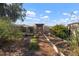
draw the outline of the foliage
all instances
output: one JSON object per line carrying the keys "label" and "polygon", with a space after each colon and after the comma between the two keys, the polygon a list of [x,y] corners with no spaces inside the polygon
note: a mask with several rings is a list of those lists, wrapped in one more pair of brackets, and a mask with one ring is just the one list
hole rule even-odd
{"label": "foliage", "polygon": [[74,55],[78,56],[79,54],[79,31],[76,30],[75,32],[76,34],[75,35],[73,34],[71,35],[70,40],[70,47],[73,55]]}
{"label": "foliage", "polygon": [[20,31],[25,32],[26,32],[26,27],[25,27],[21,25],[17,25],[15,24],[16,27],[20,29]]}
{"label": "foliage", "polygon": [[21,26],[20,29],[22,32],[26,32],[26,27]]}
{"label": "foliage", "polygon": [[5,40],[19,40],[19,38],[22,38],[22,32],[18,29],[20,28],[15,28],[17,27],[13,25],[10,20],[6,20],[0,19],[0,39]]}
{"label": "foliage", "polygon": [[70,35],[69,29],[65,26],[63,25],[57,25],[52,27],[51,26],[52,33],[57,36],[63,39],[65,39],[69,37]]}
{"label": "foliage", "polygon": [[11,19],[9,20],[16,21],[18,19],[19,19],[23,20],[26,14],[25,15],[26,10],[23,8],[21,3],[10,3],[12,4],[4,3],[0,3],[0,17],[7,17]]}
{"label": "foliage", "polygon": [[30,44],[29,49],[32,50],[38,50],[39,48],[37,40],[35,37],[36,36],[33,36],[30,42]]}
{"label": "foliage", "polygon": [[75,36],[74,34],[71,35],[70,40],[71,46],[73,46],[74,47],[79,45],[79,31],[76,30],[75,32]]}

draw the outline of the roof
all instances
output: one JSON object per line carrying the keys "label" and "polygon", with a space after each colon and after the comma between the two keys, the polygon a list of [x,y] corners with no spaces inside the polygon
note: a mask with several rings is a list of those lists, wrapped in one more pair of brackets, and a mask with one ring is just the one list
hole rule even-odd
{"label": "roof", "polygon": [[79,24],[79,22],[75,22],[75,23],[68,24],[68,26],[76,24]]}
{"label": "roof", "polygon": [[35,24],[38,26],[43,26],[45,24]]}

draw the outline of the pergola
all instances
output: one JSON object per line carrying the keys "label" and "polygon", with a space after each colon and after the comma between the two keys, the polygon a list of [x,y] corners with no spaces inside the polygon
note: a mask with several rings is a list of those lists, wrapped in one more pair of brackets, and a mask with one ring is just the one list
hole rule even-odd
{"label": "pergola", "polygon": [[36,33],[38,33],[42,34],[43,32],[44,26],[43,28],[44,24],[36,24]]}

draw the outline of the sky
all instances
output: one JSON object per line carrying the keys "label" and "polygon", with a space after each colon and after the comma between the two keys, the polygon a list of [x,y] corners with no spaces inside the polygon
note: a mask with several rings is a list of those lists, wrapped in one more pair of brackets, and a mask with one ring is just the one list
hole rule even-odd
{"label": "sky", "polygon": [[42,23],[46,25],[51,26],[58,24],[62,24],[66,25],[74,22],[78,22],[79,21],[78,17],[79,19],[79,4],[77,3],[25,3],[23,4],[23,8],[25,8],[27,10],[26,15],[26,16],[23,22],[19,20],[17,20],[16,24],[20,24],[33,25],[37,23],[41,23],[40,24]]}

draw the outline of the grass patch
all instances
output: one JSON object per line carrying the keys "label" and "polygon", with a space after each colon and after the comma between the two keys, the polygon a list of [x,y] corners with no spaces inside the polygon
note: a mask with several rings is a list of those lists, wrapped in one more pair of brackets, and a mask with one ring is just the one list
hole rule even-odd
{"label": "grass patch", "polygon": [[79,31],[76,30],[75,32],[76,34],[71,36],[70,45],[70,46],[72,53],[70,53],[74,56],[79,56]]}
{"label": "grass patch", "polygon": [[31,39],[29,47],[29,50],[33,50],[34,51],[39,49],[39,48],[37,39],[34,35]]}

